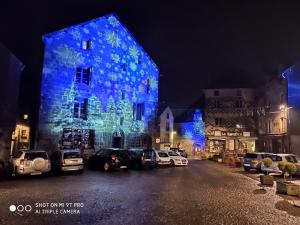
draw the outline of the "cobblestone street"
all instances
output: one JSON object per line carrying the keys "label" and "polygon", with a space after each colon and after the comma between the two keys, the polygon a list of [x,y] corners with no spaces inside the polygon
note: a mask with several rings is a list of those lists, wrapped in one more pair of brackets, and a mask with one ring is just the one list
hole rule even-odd
{"label": "cobblestone street", "polygon": [[[13,181],[1,181],[0,186],[0,197],[1,201],[0,212],[0,224],[38,224],[123,224],[206,224],[263,224],[267,225],[286,224],[300,224],[300,218],[289,214],[276,208],[277,202],[282,202],[283,198],[275,194],[275,188],[268,188],[266,193],[260,192],[257,181],[244,175],[241,169],[234,169],[209,161],[191,161],[189,167],[163,168],[147,171],[119,171],[108,173],[87,170],[81,175],[71,174],[54,177],[35,177],[25,178]],[[67,203],[83,203],[83,207],[79,209],[81,214],[66,214],[49,212],[44,215],[37,215],[36,210],[36,203],[58,203]],[[9,211],[9,206],[13,204],[31,205],[33,210],[29,213],[16,214]]]}

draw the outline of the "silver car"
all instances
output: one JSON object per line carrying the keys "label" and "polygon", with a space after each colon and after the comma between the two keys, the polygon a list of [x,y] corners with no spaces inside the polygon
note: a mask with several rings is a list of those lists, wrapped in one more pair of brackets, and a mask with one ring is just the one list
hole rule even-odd
{"label": "silver car", "polygon": [[81,173],[83,172],[84,168],[84,164],[83,159],[81,155],[80,150],[76,149],[64,149],[66,150],[61,150],[54,152],[51,156],[51,160],[52,170],[55,172],[73,171],[77,171]]}
{"label": "silver car", "polygon": [[51,164],[48,155],[46,151],[38,150],[25,150],[17,152],[10,161],[10,172],[12,177],[14,177],[20,175],[40,175],[49,172],[51,168]]}
{"label": "silver car", "polygon": [[261,168],[262,172],[266,174],[269,173],[282,174],[282,172],[279,168],[278,166],[281,161],[295,163],[297,167],[297,171],[296,174],[299,175],[300,173],[300,166],[298,162],[297,161],[299,158],[300,157],[292,154],[270,154],[265,157],[268,157],[272,159],[272,163],[270,167],[269,168],[265,167],[263,163],[262,162]]}

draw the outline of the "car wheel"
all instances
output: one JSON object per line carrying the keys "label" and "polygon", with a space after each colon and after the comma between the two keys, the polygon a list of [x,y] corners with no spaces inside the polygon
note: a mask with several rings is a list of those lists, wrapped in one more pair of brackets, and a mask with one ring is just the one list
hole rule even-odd
{"label": "car wheel", "polygon": [[171,164],[171,166],[173,166],[174,168],[175,164],[173,160],[170,160]]}
{"label": "car wheel", "polygon": [[103,168],[105,172],[109,171],[110,170],[110,166],[108,162],[105,162]]}

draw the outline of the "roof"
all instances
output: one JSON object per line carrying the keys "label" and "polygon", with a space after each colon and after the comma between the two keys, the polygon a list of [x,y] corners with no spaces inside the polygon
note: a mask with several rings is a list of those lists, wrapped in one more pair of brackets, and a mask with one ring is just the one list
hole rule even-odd
{"label": "roof", "polygon": [[42,37],[42,38],[44,42],[46,38],[50,38],[51,36],[55,36],[74,28],[83,27],[88,24],[111,17],[111,16],[115,17],[120,24],[126,31],[138,46],[142,49],[145,54],[149,59],[156,67],[158,70],[158,66],[156,64],[147,52],[142,46],[139,42],[132,34],[127,28],[120,20],[118,16],[114,13],[110,13],[110,14],[86,21],[81,23],[64,28],[61,29],[56,31],[45,34]]}

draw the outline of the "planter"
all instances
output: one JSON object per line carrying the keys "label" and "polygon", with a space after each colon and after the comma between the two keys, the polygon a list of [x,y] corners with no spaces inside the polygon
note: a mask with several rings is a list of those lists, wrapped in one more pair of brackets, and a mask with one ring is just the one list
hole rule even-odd
{"label": "planter", "polygon": [[279,181],[276,182],[277,191],[278,193],[290,195],[299,196],[300,192],[300,190],[299,185],[295,184],[291,182]]}
{"label": "planter", "polygon": [[274,182],[273,176],[267,175],[262,175],[261,174],[260,179],[261,184],[268,186],[273,186]]}

